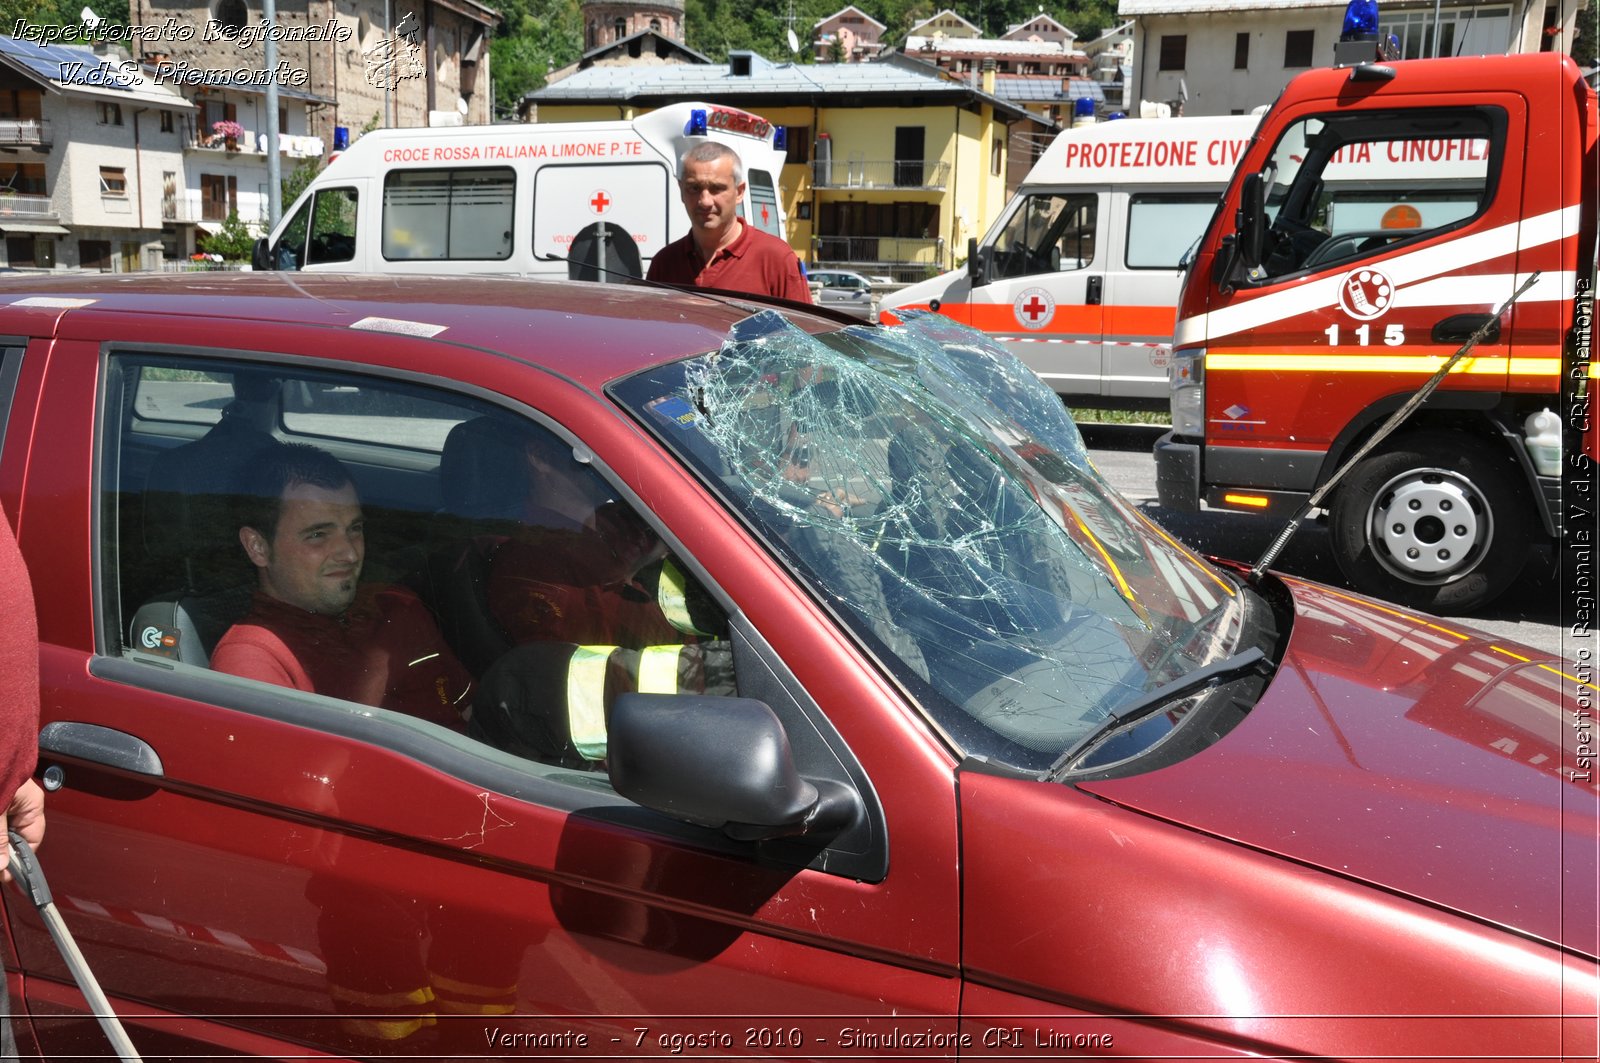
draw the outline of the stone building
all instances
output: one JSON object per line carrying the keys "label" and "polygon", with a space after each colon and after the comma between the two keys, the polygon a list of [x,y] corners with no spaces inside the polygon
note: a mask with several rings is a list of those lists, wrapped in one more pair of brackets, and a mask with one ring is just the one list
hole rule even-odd
{"label": "stone building", "polygon": [[[490,122],[492,111],[489,39],[500,16],[480,0],[276,0],[278,84],[315,98],[308,132],[336,147],[365,128]],[[232,110],[250,115],[233,119],[253,130],[265,129],[264,94],[259,81],[266,75],[261,0],[130,0],[130,22],[148,35],[134,43],[135,57],[152,66],[156,81],[176,86],[205,111]],[[282,107],[276,119],[284,133],[285,117]]]}

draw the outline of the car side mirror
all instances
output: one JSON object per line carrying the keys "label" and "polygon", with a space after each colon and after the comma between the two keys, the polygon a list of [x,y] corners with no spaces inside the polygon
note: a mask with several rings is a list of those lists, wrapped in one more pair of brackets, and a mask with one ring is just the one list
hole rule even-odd
{"label": "car side mirror", "polygon": [[621,795],[638,804],[686,822],[715,829],[740,841],[840,833],[865,813],[859,796],[851,787],[829,780],[808,780],[800,776],[782,723],[768,705],[758,700],[700,695],[624,694],[615,700],[607,720],[607,767],[612,786]]}
{"label": "car side mirror", "polygon": [[979,247],[977,239],[969,237],[968,243],[967,270],[970,283],[974,289],[988,283],[989,265],[987,253],[985,249]]}
{"label": "car side mirror", "polygon": [[260,237],[254,242],[252,250],[252,269],[259,271],[265,271],[271,269],[268,241],[266,237]]}

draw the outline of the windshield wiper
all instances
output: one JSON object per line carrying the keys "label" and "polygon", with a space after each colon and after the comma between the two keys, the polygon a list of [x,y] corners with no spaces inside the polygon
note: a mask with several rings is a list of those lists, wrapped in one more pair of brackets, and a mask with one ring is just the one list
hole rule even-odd
{"label": "windshield wiper", "polygon": [[1145,692],[1114,708],[1094,730],[1067,749],[1040,777],[1040,781],[1054,781],[1093,747],[1125,725],[1154,714],[1172,702],[1207,687],[1255,672],[1262,675],[1269,674],[1272,664],[1260,647],[1252,647],[1239,653],[1196,669],[1180,678]]}

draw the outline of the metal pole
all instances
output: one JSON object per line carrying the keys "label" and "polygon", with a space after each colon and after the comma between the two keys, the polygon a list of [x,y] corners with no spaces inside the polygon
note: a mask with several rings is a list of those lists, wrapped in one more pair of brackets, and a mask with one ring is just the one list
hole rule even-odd
{"label": "metal pole", "polygon": [[281,160],[279,150],[279,120],[277,50],[273,31],[275,27],[275,0],[262,0],[262,20],[267,28],[264,44],[264,61],[267,73],[265,89],[265,108],[267,112],[267,202],[268,214],[267,229],[269,233],[275,228],[281,216]]}
{"label": "metal pole", "polygon": [[1440,0],[1435,0],[1435,14],[1433,32],[1433,45],[1432,54],[1435,59],[1440,56],[1440,33],[1441,25]]}

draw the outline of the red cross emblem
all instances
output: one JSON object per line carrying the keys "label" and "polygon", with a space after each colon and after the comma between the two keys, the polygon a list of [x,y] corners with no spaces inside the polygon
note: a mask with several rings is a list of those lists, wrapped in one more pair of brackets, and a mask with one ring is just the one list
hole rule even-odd
{"label": "red cross emblem", "polygon": [[592,213],[599,215],[604,214],[608,208],[612,205],[613,201],[606,191],[602,190],[598,190],[588,202]]}
{"label": "red cross emblem", "polygon": [[1014,303],[1014,315],[1021,326],[1028,330],[1040,330],[1047,326],[1053,317],[1055,307],[1054,300],[1044,288],[1034,287],[1025,290],[1019,294]]}
{"label": "red cross emblem", "polygon": [[767,205],[763,203],[761,207],[761,219],[764,226],[770,224],[769,213],[769,209]]}

